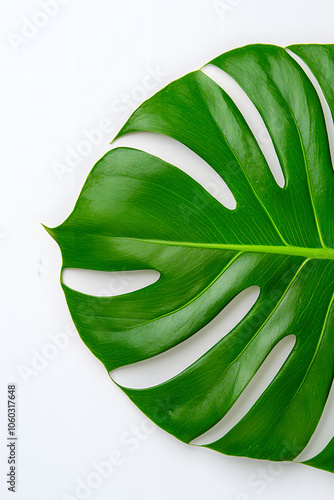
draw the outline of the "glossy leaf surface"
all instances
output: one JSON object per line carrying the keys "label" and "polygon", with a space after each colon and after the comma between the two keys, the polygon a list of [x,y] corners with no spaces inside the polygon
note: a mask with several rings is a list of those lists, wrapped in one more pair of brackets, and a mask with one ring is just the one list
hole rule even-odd
{"label": "glossy leaf surface", "polygon": [[[291,46],[289,50],[269,45],[253,45],[230,51],[210,62],[230,75],[248,95],[260,114],[270,135],[285,178],[283,189],[276,183],[263,153],[242,113],[226,92],[200,70],[174,81],[140,106],[132,115],[117,136],[142,131],[164,134],[184,144],[209,164],[227,184],[237,203],[235,210],[226,208],[198,183],[178,168],[148,153],[130,148],[114,148],[95,165],[88,177],[73,211],[64,224],[48,230],[62,250],[63,267],[110,271],[155,269],[161,276],[154,284],[134,292],[114,297],[96,297],[80,293],[62,284],[72,317],[83,341],[108,371],[158,355],[196,334],[242,291],[255,285],[261,288],[258,300],[239,324],[193,364],[173,378],[157,386],[141,389],[121,388],[150,419],[187,444],[217,424],[232,407],[275,346],[289,334],[295,337],[294,347],[278,373],[246,415],[228,432],[207,447],[227,454],[274,460],[294,460],[307,445],[319,422],[333,381],[334,363],[334,210],[334,178],[325,119],[318,95],[311,81],[291,53],[295,53],[305,61],[318,81],[333,113],[334,46],[307,45]],[[334,473],[334,445],[332,441],[322,453],[306,463]]]}

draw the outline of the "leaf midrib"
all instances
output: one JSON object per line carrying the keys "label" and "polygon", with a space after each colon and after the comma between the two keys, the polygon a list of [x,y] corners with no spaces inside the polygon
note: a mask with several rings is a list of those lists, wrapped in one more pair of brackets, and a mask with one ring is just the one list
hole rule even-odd
{"label": "leaf midrib", "polygon": [[317,259],[334,260],[334,249],[327,247],[312,248],[292,246],[290,245],[281,246],[261,245],[237,244],[202,243],[179,241],[151,239],[120,237],[115,237],[112,239],[123,240],[129,240],[147,243],[158,244],[169,246],[177,246],[184,247],[208,249],[227,250],[248,253],[257,253],[274,254],[296,256],[312,259]]}
{"label": "leaf midrib", "polygon": [[[210,243],[199,243],[193,242],[152,239],[129,237],[115,236],[106,234],[92,233],[87,233],[86,231],[85,236],[89,235],[104,237],[116,240],[132,241],[170,246],[195,248],[210,249],[235,251],[245,253],[258,253],[295,256],[310,259],[315,259],[334,260],[334,248],[326,247],[311,248],[288,245],[281,246],[273,245],[230,244]],[[44,226],[51,236],[57,240],[54,229]]]}

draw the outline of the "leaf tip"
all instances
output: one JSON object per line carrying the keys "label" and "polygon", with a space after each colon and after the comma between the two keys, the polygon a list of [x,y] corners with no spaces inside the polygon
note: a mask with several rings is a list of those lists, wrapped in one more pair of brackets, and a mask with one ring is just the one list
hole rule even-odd
{"label": "leaf tip", "polygon": [[125,125],[124,125],[115,136],[110,142],[109,144],[113,144],[117,139],[124,135],[125,135],[124,128],[125,130]]}
{"label": "leaf tip", "polygon": [[52,228],[50,228],[46,226],[42,223],[41,224],[43,227],[53,239],[56,239],[56,235],[54,229]]}

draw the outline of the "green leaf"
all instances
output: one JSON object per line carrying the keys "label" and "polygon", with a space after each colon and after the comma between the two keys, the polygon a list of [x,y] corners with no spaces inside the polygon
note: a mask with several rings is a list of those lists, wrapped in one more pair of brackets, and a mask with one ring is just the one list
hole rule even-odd
{"label": "green leaf", "polygon": [[[285,179],[283,189],[277,185],[261,149],[241,112],[225,91],[199,69],[173,82],[145,102],[134,112],[116,137],[138,131],[147,131],[166,135],[184,144],[209,164],[225,181],[234,195],[237,204],[234,211],[224,207],[193,179],[176,167],[146,152],[128,148],[117,148],[110,151],[95,165],[88,177],[73,211],[62,225],[48,230],[62,250],[63,267],[110,271],[155,269],[161,276],[154,284],[137,291],[114,297],[97,297],[84,294],[62,285],[72,317],[83,341],[108,371],[158,355],[188,339],[211,321],[240,292],[253,285],[260,287],[258,300],[239,324],[193,364],[173,378],[159,385],[143,389],[121,388],[136,405],[158,425],[184,442],[190,442],[217,424],[232,407],[275,346],[288,335],[295,335],[295,345],[278,373],[246,415],[220,439],[206,446],[223,453],[278,461],[296,459],[308,443],[318,424],[332,385],[334,368],[334,225],[333,221],[334,179],[325,120],[318,94],[305,72],[291,55],[294,51],[313,71],[333,112],[334,46],[300,45],[285,49],[269,45],[251,45],[225,53],[210,62],[225,71],[242,87],[261,115],[273,142]],[[321,454],[305,463],[334,473],[334,446],[332,441]]]}

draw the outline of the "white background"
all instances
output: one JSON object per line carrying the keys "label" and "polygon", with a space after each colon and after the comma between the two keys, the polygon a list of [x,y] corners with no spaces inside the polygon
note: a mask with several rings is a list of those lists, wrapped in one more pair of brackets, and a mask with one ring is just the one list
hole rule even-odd
{"label": "white background", "polygon": [[[266,462],[224,456],[205,449],[185,445],[152,425],[112,382],[101,364],[87,349],[74,330],[59,282],[61,259],[57,246],[44,230],[41,223],[51,227],[60,224],[71,211],[86,177],[95,162],[111,147],[109,142],[137,105],[169,82],[202,65],[228,49],[255,42],[272,43],[284,46],[294,43],[333,43],[334,3],[330,0],[228,0],[219,2],[199,0],[73,0],[63,1],[55,15],[41,15],[43,2],[32,0],[0,1],[2,77],[0,83],[1,121],[0,242],[1,290],[0,317],[1,325],[0,446],[0,497],[6,499],[14,494],[7,492],[6,405],[7,383],[17,383],[18,478],[16,500],[51,500],[80,498],[128,500],[133,498],[147,500],[176,498],[221,500],[333,498],[334,476],[302,465],[288,464],[273,468]],[[104,125],[89,153],[78,155],[75,165],[60,173],[59,164],[66,165],[66,156],[71,148],[80,150],[86,134],[100,127]],[[129,290],[135,281],[125,276],[112,280],[92,282],[92,286],[108,288],[110,294]],[[109,459],[112,452],[118,452],[118,463],[105,479],[96,475],[96,465]],[[85,491],[77,487],[94,479],[102,484]],[[228,326],[239,317],[238,308],[232,308],[226,321]],[[215,325],[217,340],[224,325],[220,318]],[[327,427],[320,439],[324,445],[330,436]],[[55,338],[62,339],[63,346],[57,348]],[[175,366],[182,364],[182,355]]]}

